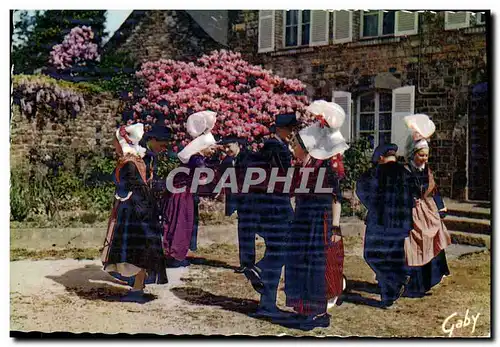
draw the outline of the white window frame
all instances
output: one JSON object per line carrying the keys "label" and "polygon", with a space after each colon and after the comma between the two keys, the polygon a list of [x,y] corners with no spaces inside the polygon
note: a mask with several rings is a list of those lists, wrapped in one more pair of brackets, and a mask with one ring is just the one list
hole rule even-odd
{"label": "white window frame", "polygon": [[[371,14],[365,14],[365,11],[361,10],[360,25],[360,38],[363,39],[371,39],[381,37],[391,37],[395,36],[396,32],[396,12],[398,11],[394,11],[394,30],[392,34],[387,34],[383,35],[383,16],[384,10],[380,10],[379,9],[378,14],[373,13]],[[376,36],[363,36],[364,26],[364,16],[366,15],[370,16],[377,15],[378,17],[378,35]]]}
{"label": "white window frame", "polygon": [[293,46],[287,46],[286,43],[286,27],[287,29],[286,20],[287,10],[283,10],[283,47],[285,48],[289,48],[306,47],[311,45],[311,41],[312,19],[312,10],[308,10],[310,11],[310,16],[309,27],[310,29],[309,42],[306,46],[301,44],[302,34],[302,28],[303,24],[302,19],[302,12],[305,10],[298,10],[298,20],[297,41],[297,45]]}
{"label": "white window frame", "polygon": [[[380,96],[381,92],[377,91],[368,91],[357,96],[356,101],[356,139],[360,139],[362,133],[368,133],[368,131],[364,131],[360,130],[360,117],[362,113],[360,109],[360,101],[361,97],[370,94],[374,94],[375,99],[374,102],[374,112],[363,112],[367,114],[370,113],[374,114],[374,149],[379,145],[379,137],[380,131],[379,127],[380,111]],[[382,132],[392,134],[392,128],[387,130],[382,130]],[[390,111],[391,117],[391,125],[393,120],[392,106]],[[392,95],[389,91],[384,94],[390,94],[392,99]],[[385,111],[387,112],[382,113],[389,113],[389,111]]]}

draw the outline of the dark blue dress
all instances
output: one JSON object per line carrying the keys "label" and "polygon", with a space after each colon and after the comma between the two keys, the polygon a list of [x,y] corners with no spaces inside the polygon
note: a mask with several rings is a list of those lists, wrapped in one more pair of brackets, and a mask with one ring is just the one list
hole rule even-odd
{"label": "dark blue dress", "polygon": [[412,227],[412,219],[413,197],[411,193],[410,174],[401,164],[394,162],[376,166],[364,173],[357,182],[356,193],[361,202],[368,210],[364,243],[364,259],[371,268],[375,272],[380,290],[382,302],[389,304],[397,299],[407,278],[407,271],[404,247],[404,241]]}
{"label": "dark blue dress", "polygon": [[[447,262],[445,251],[443,249],[434,259],[425,265],[420,267],[409,267],[410,282],[407,286],[406,296],[413,297],[423,297],[432,287],[441,282],[443,276],[448,276],[450,273]],[[418,170],[411,165],[409,165],[412,175],[412,190],[414,198],[420,198],[426,192],[429,187],[429,172],[428,167],[423,170]],[[434,191],[433,198],[439,210],[444,208],[444,202],[441,196],[437,190]]]}
{"label": "dark blue dress", "polygon": [[111,265],[126,263],[145,270],[150,274],[159,272],[163,254],[161,242],[161,230],[156,218],[156,210],[153,197],[147,185],[134,162],[128,160],[119,170],[117,183],[116,195],[125,201],[116,200],[113,210],[109,231],[105,244],[105,250],[103,256],[103,263],[105,271]]}
{"label": "dark blue dress", "polygon": [[[307,187],[311,189],[309,194],[295,194],[295,211],[292,226],[287,238],[287,251],[285,267],[285,289],[287,306],[294,307],[298,313],[308,316],[315,316],[325,313],[327,309],[326,259],[324,233],[325,215],[327,225],[332,226],[332,206],[334,199],[340,202],[341,194],[338,175],[330,168],[329,161],[314,161],[321,164],[315,169],[326,168],[326,175],[322,187],[334,188],[332,194],[326,194],[314,193],[314,188],[316,184],[317,172],[310,175]],[[327,236],[330,241],[333,234],[330,229]]]}

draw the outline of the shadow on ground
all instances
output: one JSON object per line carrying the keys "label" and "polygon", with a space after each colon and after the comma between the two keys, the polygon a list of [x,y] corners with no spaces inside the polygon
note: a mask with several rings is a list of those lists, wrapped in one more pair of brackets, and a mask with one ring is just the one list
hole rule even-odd
{"label": "shadow on ground", "polygon": [[255,300],[230,297],[222,295],[216,295],[198,288],[188,287],[176,287],[171,290],[174,295],[183,300],[196,305],[217,306],[224,310],[244,314],[250,317],[292,329],[299,329],[295,315],[291,312],[282,311],[284,315],[283,318],[275,319],[271,320],[266,318],[256,317],[254,315],[258,307],[258,301]]}
{"label": "shadow on ground", "polygon": [[190,287],[176,287],[171,290],[174,295],[183,300],[196,305],[218,306],[225,310],[244,314],[248,315],[255,312],[258,306],[258,301],[254,300],[231,297],[220,295],[216,295],[198,288]]}
{"label": "shadow on ground", "polygon": [[352,280],[348,280],[348,285],[347,283],[348,290],[351,290],[364,292],[372,294],[380,294],[380,290],[377,284],[364,281]]}
{"label": "shadow on ground", "polygon": [[193,265],[200,265],[212,267],[235,270],[238,268],[235,266],[229,265],[228,263],[216,260],[208,259],[207,259],[203,257],[187,257],[187,260]]}
{"label": "shadow on ground", "polygon": [[[67,291],[75,294],[84,299],[91,300],[100,300],[110,302],[120,302],[122,296],[128,293],[128,287],[121,285],[121,283],[101,269],[102,267],[95,265],[87,265],[81,268],[71,270],[59,276],[45,276],[48,278],[64,286]],[[156,299],[157,295],[145,294],[145,302],[146,302]]]}

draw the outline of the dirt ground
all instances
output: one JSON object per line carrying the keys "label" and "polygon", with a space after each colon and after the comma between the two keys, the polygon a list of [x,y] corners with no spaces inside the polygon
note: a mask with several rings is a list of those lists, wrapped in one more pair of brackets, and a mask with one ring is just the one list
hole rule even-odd
{"label": "dirt ground", "polygon": [[[445,325],[445,330],[456,326],[468,311],[469,321],[478,314],[474,331],[471,324],[453,330],[452,336],[490,336],[490,255],[488,251],[452,247],[447,254],[452,275],[432,290],[431,295],[421,299],[400,298],[394,310],[384,310],[377,307],[379,296],[373,273],[362,259],[362,238],[354,236],[345,238],[346,251],[345,268],[349,289],[343,298],[343,303],[328,312],[332,315],[330,328],[317,328],[308,332],[292,329],[250,316],[257,306],[258,296],[243,275],[234,273],[233,268],[238,265],[237,247],[230,243],[213,243],[203,245],[192,257],[192,265],[186,268],[168,269],[169,285],[149,285],[146,291],[151,294],[151,301],[144,304],[118,302],[113,296],[125,292],[128,288],[119,284],[102,271],[100,261],[96,259],[97,249],[82,249],[75,251],[35,251],[11,250],[12,261],[10,282],[11,312],[11,329],[15,331],[129,333],[227,335],[239,334],[261,336],[265,335],[362,336],[404,337],[415,336],[449,336],[442,329],[444,319],[456,313]],[[283,308],[284,294],[280,289],[277,303]],[[258,242],[258,253],[263,254],[263,244]]]}

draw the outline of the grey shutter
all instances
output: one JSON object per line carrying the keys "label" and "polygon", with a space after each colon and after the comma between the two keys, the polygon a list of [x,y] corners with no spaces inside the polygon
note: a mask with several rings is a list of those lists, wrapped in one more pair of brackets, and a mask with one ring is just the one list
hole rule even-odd
{"label": "grey shutter", "polygon": [[329,37],[329,12],[324,10],[311,10],[310,35],[310,46],[328,45]]}
{"label": "grey shutter", "polygon": [[414,35],[418,33],[418,12],[413,12],[397,11],[395,14],[395,36]]}
{"label": "grey shutter", "polygon": [[344,43],[352,41],[352,11],[339,10],[333,12],[334,17],[333,24],[333,43]]}
{"label": "grey shutter", "polygon": [[275,10],[259,10],[259,16],[258,39],[258,53],[270,52],[274,50],[275,14]]}
{"label": "grey shutter", "polygon": [[399,152],[403,153],[409,132],[403,118],[414,113],[415,95],[415,86],[405,86],[393,90],[392,95],[392,107],[391,142],[396,144],[399,148]]}
{"label": "grey shutter", "polygon": [[445,14],[445,30],[453,30],[457,29],[466,28],[470,26],[470,13],[468,12],[462,11],[456,12],[446,11]]}
{"label": "grey shutter", "polygon": [[343,124],[340,129],[341,133],[348,143],[351,141],[351,127],[352,123],[351,106],[351,93],[343,91],[333,91],[333,102],[338,104],[344,109],[346,116],[345,120]]}

